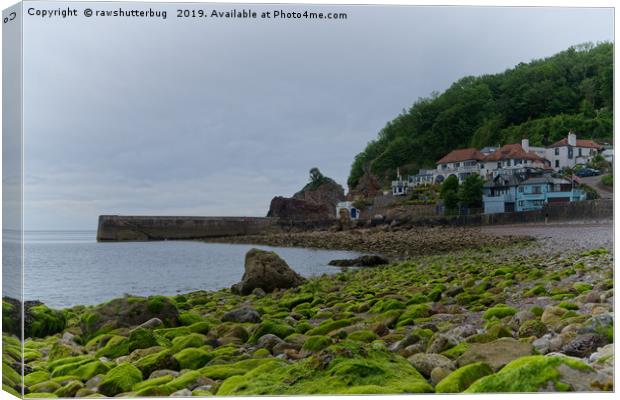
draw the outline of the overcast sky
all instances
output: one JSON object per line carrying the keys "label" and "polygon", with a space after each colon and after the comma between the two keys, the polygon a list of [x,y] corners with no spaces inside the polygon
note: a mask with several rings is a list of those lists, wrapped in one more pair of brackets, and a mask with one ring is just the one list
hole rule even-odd
{"label": "overcast sky", "polygon": [[[518,63],[549,56],[577,43],[613,40],[613,12],[608,9],[409,7],[302,7],[252,6],[253,10],[311,9],[349,13],[346,21],[176,19],[176,5],[156,5],[168,12],[167,19],[89,18],[56,19],[26,18],[24,31],[25,229],[95,229],[99,214],[186,215],[236,215],[265,216],[272,196],[293,194],[306,183],[309,169],[316,166],[345,186],[351,162],[384,125],[417,99],[445,89],[462,76],[500,72]],[[233,6],[214,6],[221,11]],[[130,7],[149,9],[146,4]]]}

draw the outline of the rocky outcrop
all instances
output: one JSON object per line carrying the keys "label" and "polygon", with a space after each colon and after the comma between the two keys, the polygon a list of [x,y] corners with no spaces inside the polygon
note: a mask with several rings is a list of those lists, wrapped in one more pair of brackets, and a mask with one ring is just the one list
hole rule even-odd
{"label": "rocky outcrop", "polygon": [[267,292],[271,292],[276,289],[283,289],[295,287],[303,283],[306,280],[288,266],[286,262],[275,253],[252,248],[246,255],[245,260],[245,272],[240,282],[232,286],[231,289],[234,293],[245,295],[252,293],[254,289],[259,288]]}
{"label": "rocky outcrop", "polygon": [[335,218],[335,212],[337,203],[344,200],[345,196],[343,187],[330,178],[323,176],[317,168],[313,168],[310,172],[310,181],[303,189],[296,193],[290,198],[278,196],[273,198],[271,202],[267,217],[275,217],[288,220],[316,220],[331,219]]}
{"label": "rocky outcrop", "polygon": [[295,198],[287,198],[285,197],[277,196],[272,199],[267,217],[274,217],[286,220],[295,220],[299,221],[318,220],[329,219],[334,214],[328,206],[324,204],[319,204]]}
{"label": "rocky outcrop", "polygon": [[355,188],[352,188],[350,195],[354,198],[371,198],[376,196],[382,194],[381,183],[378,177],[366,170],[365,172],[359,180]]}

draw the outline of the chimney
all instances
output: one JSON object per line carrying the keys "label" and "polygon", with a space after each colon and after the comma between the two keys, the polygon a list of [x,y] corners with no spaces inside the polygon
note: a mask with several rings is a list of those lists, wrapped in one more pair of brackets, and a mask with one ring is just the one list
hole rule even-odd
{"label": "chimney", "polygon": [[525,152],[529,152],[529,139],[525,138],[523,140],[522,138],[521,145],[522,147]]}
{"label": "chimney", "polygon": [[575,147],[577,138],[575,133],[574,133],[572,129],[570,129],[568,135],[568,144],[571,146]]}

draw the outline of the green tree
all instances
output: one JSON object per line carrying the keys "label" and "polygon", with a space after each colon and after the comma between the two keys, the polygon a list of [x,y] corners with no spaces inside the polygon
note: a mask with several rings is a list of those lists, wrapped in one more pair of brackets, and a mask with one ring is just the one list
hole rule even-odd
{"label": "green tree", "polygon": [[397,167],[414,169],[434,167],[437,160],[455,148],[480,147],[519,142],[523,138],[528,137],[532,146],[548,145],[565,137],[571,127],[583,139],[610,141],[613,137],[613,43],[604,42],[596,45],[589,43],[572,47],[550,57],[520,64],[501,73],[459,79],[442,93],[432,93],[429,97],[417,99],[408,110],[404,110],[380,130],[376,139],[369,142],[365,149],[354,158],[348,181],[349,188],[354,188],[367,169],[387,184]]}
{"label": "green tree", "polygon": [[466,205],[471,208],[478,208],[482,207],[482,201],[484,180],[477,174],[471,174],[465,179],[459,189],[458,196],[459,200]]}
{"label": "green tree", "polygon": [[458,208],[459,196],[458,194],[459,190],[459,182],[457,176],[451,175],[445,179],[441,186],[440,193],[440,197],[443,201],[445,210],[447,214],[451,214],[455,213]]}

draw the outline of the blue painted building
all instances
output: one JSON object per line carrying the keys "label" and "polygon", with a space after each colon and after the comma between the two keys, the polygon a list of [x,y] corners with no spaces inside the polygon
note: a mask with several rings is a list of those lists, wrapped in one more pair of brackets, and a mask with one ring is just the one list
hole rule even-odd
{"label": "blue painted building", "polygon": [[486,182],[483,187],[483,201],[485,214],[501,213],[505,212],[537,210],[550,203],[581,201],[586,199],[586,194],[571,181],[567,179],[537,174],[532,176],[532,171],[526,170],[515,170],[514,172],[501,174]]}
{"label": "blue painted building", "polygon": [[554,203],[580,201],[586,199],[586,194],[581,190],[576,187],[572,181],[561,178],[556,178],[549,176],[542,176],[538,177],[532,177],[523,181],[518,185],[516,193],[516,202],[515,211],[525,211],[541,209],[547,204]]}

